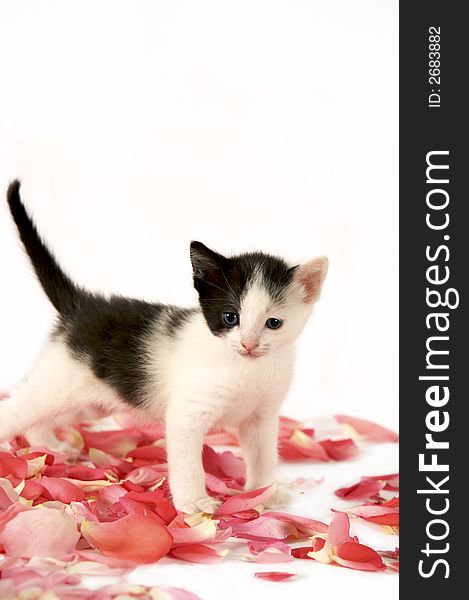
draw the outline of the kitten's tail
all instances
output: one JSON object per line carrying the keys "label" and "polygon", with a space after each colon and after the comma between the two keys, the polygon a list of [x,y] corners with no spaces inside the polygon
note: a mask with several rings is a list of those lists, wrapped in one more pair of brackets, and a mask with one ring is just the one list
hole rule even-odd
{"label": "kitten's tail", "polygon": [[76,307],[80,297],[80,291],[62,270],[53,255],[42,240],[32,220],[28,214],[20,198],[20,182],[16,180],[10,184],[7,194],[7,199],[11,213],[16,225],[23,244],[41,284],[52,304],[61,315],[70,315]]}

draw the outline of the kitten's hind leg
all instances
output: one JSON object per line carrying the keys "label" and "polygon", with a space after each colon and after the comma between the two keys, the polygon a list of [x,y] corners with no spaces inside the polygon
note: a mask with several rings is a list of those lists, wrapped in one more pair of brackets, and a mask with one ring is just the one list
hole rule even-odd
{"label": "kitten's hind leg", "polygon": [[96,378],[88,367],[75,359],[62,341],[59,339],[48,342],[42,354],[26,380],[15,389],[10,397],[0,401],[0,441],[8,440],[16,435],[25,433],[29,428],[47,423],[52,427],[56,419],[70,411],[76,412],[77,407],[83,408],[93,403],[101,403],[111,406],[114,394],[107,385]]}

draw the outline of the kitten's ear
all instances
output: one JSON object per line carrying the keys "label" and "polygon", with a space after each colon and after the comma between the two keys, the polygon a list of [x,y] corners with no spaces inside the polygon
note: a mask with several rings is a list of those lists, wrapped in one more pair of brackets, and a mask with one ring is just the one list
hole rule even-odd
{"label": "kitten's ear", "polygon": [[203,279],[206,275],[215,271],[219,271],[223,257],[200,242],[196,241],[192,241],[190,245],[190,254],[193,270],[194,277]]}
{"label": "kitten's ear", "polygon": [[294,271],[293,280],[301,286],[304,295],[303,300],[306,304],[311,304],[315,302],[319,299],[322,285],[326,277],[328,269],[328,259],[324,255],[313,259],[303,264],[294,267]]}

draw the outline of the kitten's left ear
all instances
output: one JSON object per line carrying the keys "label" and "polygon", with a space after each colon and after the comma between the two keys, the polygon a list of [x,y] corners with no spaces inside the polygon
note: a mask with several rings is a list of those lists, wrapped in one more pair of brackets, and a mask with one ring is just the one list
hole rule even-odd
{"label": "kitten's left ear", "polygon": [[192,241],[190,245],[190,254],[193,270],[194,277],[203,279],[211,273],[218,272],[220,271],[221,263],[223,259],[223,256],[212,250],[200,242],[196,241]]}
{"label": "kitten's left ear", "polygon": [[307,304],[311,304],[315,302],[319,299],[322,285],[326,277],[328,269],[328,259],[324,255],[311,260],[294,268],[294,273],[293,280],[300,285],[304,294],[303,301]]}

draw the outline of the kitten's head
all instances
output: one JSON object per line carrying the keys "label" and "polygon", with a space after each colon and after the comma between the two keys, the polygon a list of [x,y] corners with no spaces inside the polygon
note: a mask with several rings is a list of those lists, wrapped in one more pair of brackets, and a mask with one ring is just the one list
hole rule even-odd
{"label": "kitten's head", "polygon": [[199,295],[199,301],[207,324],[213,334],[220,337],[236,352],[250,359],[262,356],[295,340],[302,330],[311,312],[313,305],[319,298],[322,284],[326,276],[328,263],[326,257],[315,258],[301,265],[290,267],[282,259],[258,252],[243,254],[228,258],[208,248],[200,242],[191,242],[191,249],[194,286]]}

